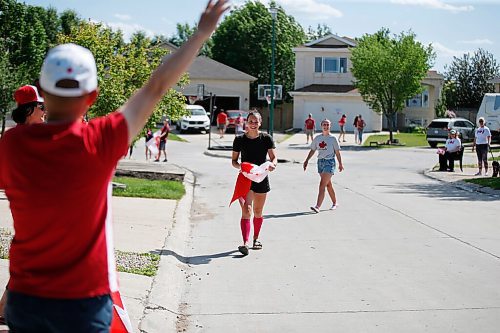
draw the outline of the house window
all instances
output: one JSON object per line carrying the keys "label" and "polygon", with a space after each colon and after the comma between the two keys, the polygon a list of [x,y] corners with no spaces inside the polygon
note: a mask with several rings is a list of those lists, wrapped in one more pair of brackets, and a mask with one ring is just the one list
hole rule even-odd
{"label": "house window", "polygon": [[340,72],[343,73],[347,73],[347,58],[340,58]]}
{"label": "house window", "polygon": [[315,72],[317,73],[321,73],[322,71],[323,66],[321,65],[323,65],[323,61],[322,57],[315,57]]}
{"label": "house window", "polygon": [[406,107],[423,108],[428,108],[429,106],[429,93],[427,89],[426,88],[423,92],[406,101]]}
{"label": "house window", "polygon": [[338,58],[331,58],[327,57],[329,58],[324,58],[324,72],[327,73],[337,73],[338,71]]}
{"label": "house window", "polygon": [[315,73],[347,73],[347,58],[325,57],[315,57]]}

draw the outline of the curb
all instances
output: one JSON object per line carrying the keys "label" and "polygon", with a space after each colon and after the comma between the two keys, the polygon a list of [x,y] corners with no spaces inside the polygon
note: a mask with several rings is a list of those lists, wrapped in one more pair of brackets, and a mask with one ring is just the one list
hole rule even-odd
{"label": "curb", "polygon": [[194,190],[196,178],[192,172],[186,169],[184,181],[186,192],[185,196],[178,202],[171,225],[167,227],[169,230],[160,254],[160,262],[158,271],[156,275],[153,279],[151,289],[145,301],[145,306],[144,313],[139,325],[140,332],[177,332],[177,325],[184,320],[181,309],[181,301],[184,289],[185,281],[185,271],[188,269],[187,264],[177,259],[177,255],[181,255],[186,252],[187,242],[191,230],[190,217],[191,209],[194,198]]}
{"label": "curb", "polygon": [[466,182],[462,180],[450,181],[441,178],[435,175],[433,169],[428,169],[423,171],[424,176],[450,185],[462,190],[473,193],[479,193],[488,195],[493,197],[500,198],[500,191],[492,189],[488,187],[481,186],[476,184]]}

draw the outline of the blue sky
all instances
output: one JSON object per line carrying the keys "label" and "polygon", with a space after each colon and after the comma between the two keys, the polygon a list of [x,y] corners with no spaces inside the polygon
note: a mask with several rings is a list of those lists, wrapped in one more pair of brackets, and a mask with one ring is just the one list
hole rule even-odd
{"label": "blue sky", "polygon": [[[387,27],[394,33],[411,30],[415,32],[418,40],[425,44],[432,44],[437,54],[434,68],[442,73],[445,65],[451,62],[453,57],[482,48],[491,52],[500,63],[500,41],[499,32],[500,0],[471,0],[467,1],[439,0],[354,0],[347,1],[322,0],[277,0],[277,2],[305,28],[310,25],[314,27],[319,23],[329,25],[338,36],[358,37],[366,33],[374,33],[382,27]],[[148,35],[161,34],[169,36],[174,33],[176,22],[194,24],[206,4],[205,0],[164,1],[156,0],[137,1],[125,0],[85,0],[27,0],[27,4],[55,7],[59,11],[70,9],[77,11],[81,17],[103,22],[115,28],[120,28],[127,37],[135,30],[144,30]],[[238,0],[231,2],[235,6],[241,5],[245,1]]]}

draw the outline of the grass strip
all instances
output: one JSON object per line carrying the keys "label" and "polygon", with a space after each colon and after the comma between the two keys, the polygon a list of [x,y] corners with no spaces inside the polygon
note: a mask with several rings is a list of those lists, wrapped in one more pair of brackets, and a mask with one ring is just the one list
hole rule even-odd
{"label": "grass strip", "polygon": [[[398,148],[403,147],[400,145],[404,145],[404,147],[419,147],[428,145],[425,134],[417,133],[393,133],[393,139],[399,140],[399,145],[381,145],[377,147],[384,148]],[[369,136],[365,141],[363,146],[369,147],[371,142],[378,142],[380,143],[389,141],[389,135],[381,134],[375,134]]]}
{"label": "grass strip", "polygon": [[491,177],[484,177],[482,178],[465,179],[465,182],[467,182],[475,184],[486,187],[489,187],[496,190],[500,190],[500,178],[498,177],[495,178]]}
{"label": "grass strip", "polygon": [[127,252],[115,250],[116,262],[118,271],[147,276],[151,277],[156,275],[159,265],[160,259],[160,255],[156,254]]}
{"label": "grass strip", "polygon": [[113,188],[113,196],[128,197],[152,198],[161,199],[168,199],[179,200],[185,193],[184,185],[180,181],[160,180],[152,180],[128,177],[114,177],[112,181],[126,185],[126,189],[118,188]]}

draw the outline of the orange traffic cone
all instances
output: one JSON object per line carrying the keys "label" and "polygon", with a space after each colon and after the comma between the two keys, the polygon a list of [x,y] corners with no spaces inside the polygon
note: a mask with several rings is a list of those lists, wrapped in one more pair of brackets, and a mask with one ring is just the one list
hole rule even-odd
{"label": "orange traffic cone", "polygon": [[113,303],[113,314],[110,332],[113,333],[133,333],[132,325],[127,312],[121,298],[119,291],[111,292],[111,296]]}

